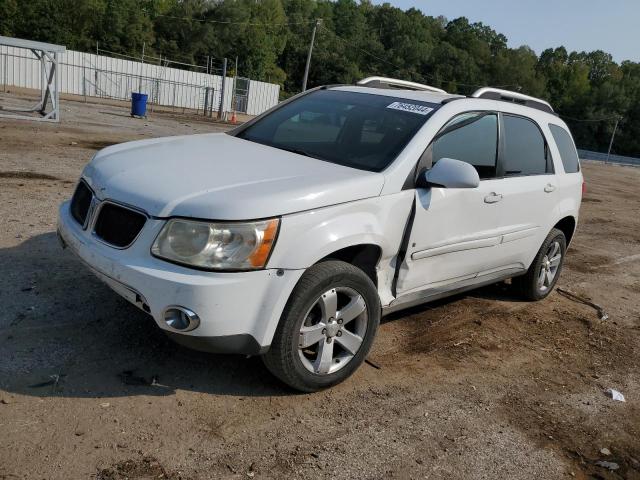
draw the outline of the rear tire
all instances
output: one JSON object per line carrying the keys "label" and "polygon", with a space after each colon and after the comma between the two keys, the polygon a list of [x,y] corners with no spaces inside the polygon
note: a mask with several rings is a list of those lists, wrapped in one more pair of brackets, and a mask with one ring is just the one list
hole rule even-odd
{"label": "rear tire", "polygon": [[369,277],[360,269],[344,262],[331,260],[314,265],[305,272],[294,289],[285,307],[269,351],[262,357],[265,365],[272,374],[289,386],[302,392],[312,392],[333,386],[345,380],[362,364],[371,347],[380,321],[381,309],[377,289]]}
{"label": "rear tire", "polygon": [[548,235],[542,245],[526,274],[512,279],[512,283],[520,295],[526,300],[535,301],[543,299],[551,293],[560,275],[564,261],[566,250],[566,239],[564,233],[554,227]]}

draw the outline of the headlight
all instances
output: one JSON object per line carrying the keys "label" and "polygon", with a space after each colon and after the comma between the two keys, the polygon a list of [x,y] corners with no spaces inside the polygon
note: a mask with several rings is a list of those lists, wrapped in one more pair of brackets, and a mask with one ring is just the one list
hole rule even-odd
{"label": "headlight", "polygon": [[232,222],[216,223],[178,219],[171,219],[166,223],[154,242],[151,251],[153,255],[168,260],[200,268],[215,270],[249,270],[263,268],[269,258],[279,226],[279,218],[252,222]]}

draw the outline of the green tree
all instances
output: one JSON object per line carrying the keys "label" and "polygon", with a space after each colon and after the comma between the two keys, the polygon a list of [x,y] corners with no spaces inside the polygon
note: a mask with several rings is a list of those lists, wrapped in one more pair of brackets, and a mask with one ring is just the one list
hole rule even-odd
{"label": "green tree", "polygon": [[500,86],[547,99],[571,126],[578,145],[597,150],[606,150],[616,117],[622,119],[614,151],[621,154],[640,155],[640,63],[628,61],[618,65],[608,53],[599,50],[591,52],[569,52],[563,47],[545,50],[539,57],[528,47],[509,48],[506,36],[481,23],[472,23],[465,17],[451,19],[429,16],[416,9],[403,10],[386,3],[379,5],[366,0],[0,0],[0,34],[63,44],[72,49],[93,51],[98,41],[102,50],[138,56],[145,44],[147,54],[158,55],[188,64],[204,65],[208,56],[219,69],[224,56],[230,59],[230,72],[238,56],[240,76],[281,84],[284,97],[299,92],[314,23],[319,18],[322,23],[317,32],[308,85],[351,83],[368,75],[386,75],[432,84],[453,93],[469,94],[482,85]]}

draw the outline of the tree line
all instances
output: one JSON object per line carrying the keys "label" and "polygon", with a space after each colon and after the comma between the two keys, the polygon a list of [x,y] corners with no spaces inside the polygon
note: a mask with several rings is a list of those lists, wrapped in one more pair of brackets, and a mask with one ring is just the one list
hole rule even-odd
{"label": "tree line", "polygon": [[621,119],[613,150],[617,154],[640,156],[640,63],[627,60],[618,65],[606,51],[570,52],[563,47],[545,50],[539,56],[527,46],[510,48],[504,35],[481,23],[471,23],[464,17],[450,20],[429,15],[413,8],[406,11],[388,4],[374,5],[367,0],[0,0],[0,34],[61,44],[75,50],[94,51],[97,41],[104,50],[125,54],[140,53],[144,44],[148,53],[187,63],[204,64],[206,57],[239,59],[239,75],[280,84],[284,97],[299,92],[312,30],[316,21],[320,21],[307,85],[350,83],[370,75],[390,76],[433,85],[454,93],[469,94],[481,86],[498,86],[547,99],[571,127],[579,147],[605,152],[616,120]]}

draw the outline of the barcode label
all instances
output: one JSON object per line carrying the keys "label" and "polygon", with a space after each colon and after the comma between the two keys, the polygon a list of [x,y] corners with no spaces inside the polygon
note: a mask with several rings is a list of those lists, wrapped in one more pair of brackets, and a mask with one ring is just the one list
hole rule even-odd
{"label": "barcode label", "polygon": [[387,106],[387,108],[408,112],[417,114],[422,115],[427,115],[435,109],[422,105],[399,102],[395,102]]}

